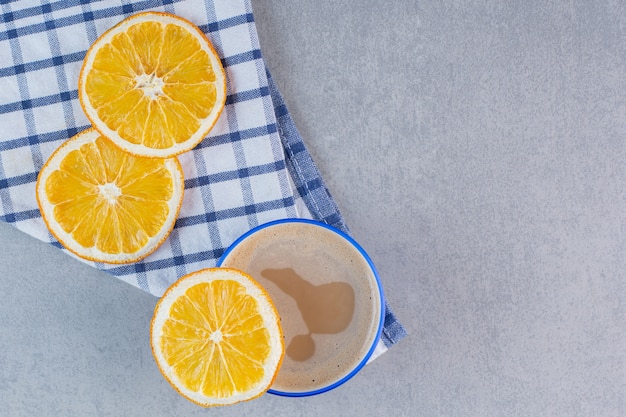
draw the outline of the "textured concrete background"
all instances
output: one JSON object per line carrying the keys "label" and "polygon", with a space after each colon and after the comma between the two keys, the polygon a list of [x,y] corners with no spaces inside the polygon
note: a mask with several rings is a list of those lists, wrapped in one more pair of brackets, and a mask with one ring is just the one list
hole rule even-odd
{"label": "textured concrete background", "polygon": [[263,53],[300,130],[354,234],[377,263],[390,303],[410,335],[362,371],[356,378],[333,392],[306,399],[286,399],[267,395],[256,401],[225,409],[203,410],[180,398],[161,377],[151,357],[147,326],[157,299],[78,262],[2,223],[0,228],[0,416],[263,416],[626,416],[626,283],[626,9],[622,1],[536,1],[514,2],[478,1],[253,1]]}

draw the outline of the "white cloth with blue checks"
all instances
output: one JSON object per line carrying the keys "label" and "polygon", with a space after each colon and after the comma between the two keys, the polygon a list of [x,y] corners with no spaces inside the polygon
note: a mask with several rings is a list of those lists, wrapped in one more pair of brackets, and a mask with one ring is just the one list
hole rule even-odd
{"label": "white cloth with blue checks", "polygon": [[[216,125],[205,140],[193,150],[178,156],[185,174],[185,195],[176,225],[167,241],[152,254],[140,262],[122,266],[89,262],[87,263],[159,297],[171,283],[184,274],[203,268],[215,266],[217,259],[236,238],[253,227],[271,220],[290,217],[315,218],[347,232],[346,226],[303,142],[267,70],[262,57],[249,0],[220,0],[96,1],[80,0],[48,1],[21,0],[1,3],[0,18],[0,219],[37,238],[50,243],[72,256],[49,233],[38,210],[35,195],[36,177],[44,162],[61,143],[90,125],[77,99],[77,84],[83,57],[89,47],[103,32],[131,14],[149,10],[157,10],[176,14],[193,22],[208,36],[222,60],[228,80],[226,107]],[[387,305],[387,314],[378,354],[402,338],[406,333]]]}

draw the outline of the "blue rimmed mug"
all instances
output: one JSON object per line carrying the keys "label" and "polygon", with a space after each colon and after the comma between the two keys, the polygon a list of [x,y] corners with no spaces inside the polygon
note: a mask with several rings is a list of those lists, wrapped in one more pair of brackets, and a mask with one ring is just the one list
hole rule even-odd
{"label": "blue rimmed mug", "polygon": [[218,266],[236,268],[248,273],[266,288],[278,310],[285,337],[286,352],[280,371],[269,392],[277,395],[297,397],[320,394],[340,386],[358,373],[372,356],[380,340],[384,317],[384,295],[376,268],[365,250],[350,236],[324,223],[306,219],[282,219],[260,225],[241,236],[227,249],[218,262]]}

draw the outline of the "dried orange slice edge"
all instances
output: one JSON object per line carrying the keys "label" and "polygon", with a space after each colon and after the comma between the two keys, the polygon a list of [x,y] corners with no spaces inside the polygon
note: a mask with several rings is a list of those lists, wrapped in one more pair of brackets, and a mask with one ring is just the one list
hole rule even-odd
{"label": "dried orange slice edge", "polygon": [[186,275],[170,286],[158,302],[151,323],[151,347],[157,365],[165,379],[183,396],[196,404],[207,407],[232,404],[257,398],[267,391],[275,379],[283,359],[285,348],[278,313],[268,293],[252,278],[242,271],[226,268],[208,268]]}

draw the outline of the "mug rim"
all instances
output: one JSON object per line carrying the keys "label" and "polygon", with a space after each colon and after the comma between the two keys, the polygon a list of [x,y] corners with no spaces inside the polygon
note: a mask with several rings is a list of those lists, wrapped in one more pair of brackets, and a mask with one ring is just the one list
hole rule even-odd
{"label": "mug rim", "polygon": [[385,313],[385,302],[382,284],[378,273],[372,260],[365,250],[350,236],[346,233],[326,223],[316,220],[301,218],[285,218],[266,222],[251,229],[240,236],[228,247],[220,257],[217,263],[217,267],[221,267],[224,261],[231,252],[245,240],[250,236],[262,230],[278,225],[292,223],[303,223],[323,228],[335,233],[345,240],[354,247],[368,264],[374,278],[378,292],[380,305],[380,313],[378,319],[378,326],[371,345],[361,361],[344,376],[331,384],[314,390],[304,391],[281,391],[270,388],[267,392],[275,395],[289,397],[303,397],[317,395],[335,389],[349,380],[361,370],[366,365],[380,341],[383,328]]}

